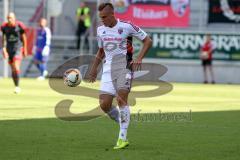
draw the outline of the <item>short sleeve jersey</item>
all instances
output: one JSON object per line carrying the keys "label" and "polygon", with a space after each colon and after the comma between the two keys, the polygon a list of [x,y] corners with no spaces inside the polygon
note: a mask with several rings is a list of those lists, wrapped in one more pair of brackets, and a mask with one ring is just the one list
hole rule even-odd
{"label": "short sleeve jersey", "polygon": [[21,36],[24,32],[25,33],[26,28],[24,24],[22,22],[18,21],[15,22],[17,23],[13,26],[11,26],[7,23],[3,23],[1,27],[1,30],[4,36],[6,36],[7,46],[8,49],[21,47],[22,45],[22,41]]}
{"label": "short sleeve jersey", "polygon": [[205,42],[201,49],[202,51],[206,51],[208,54],[208,59],[211,60],[212,59],[212,55],[213,49],[214,48],[212,43],[211,42],[210,40],[209,42]]}
{"label": "short sleeve jersey", "polygon": [[98,44],[99,48],[103,48],[103,49],[105,53],[105,62],[103,66],[103,72],[112,70],[111,69],[111,64],[115,63],[113,57],[115,56],[122,57],[126,58],[123,60],[128,61],[126,60],[127,48],[127,42],[128,37],[134,37],[140,40],[142,40],[148,35],[142,29],[133,24],[129,22],[125,22],[120,20],[118,20],[116,25],[115,26],[111,28],[103,25],[98,27],[97,30]]}

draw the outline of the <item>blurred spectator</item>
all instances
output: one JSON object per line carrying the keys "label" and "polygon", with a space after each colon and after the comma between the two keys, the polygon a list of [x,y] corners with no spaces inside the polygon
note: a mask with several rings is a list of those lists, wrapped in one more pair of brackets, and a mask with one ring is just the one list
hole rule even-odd
{"label": "blurred spectator", "polygon": [[212,57],[213,49],[214,49],[213,45],[211,41],[211,37],[210,35],[206,35],[206,40],[202,47],[201,48],[200,59],[201,57],[203,69],[204,75],[204,83],[208,83],[208,76],[207,71],[209,71],[211,76],[211,81],[212,79],[211,83],[213,84],[215,83],[213,70],[212,65]]}
{"label": "blurred spectator", "polygon": [[[77,33],[76,31],[77,41],[77,49],[81,48],[80,47],[81,41],[81,36],[84,36],[84,46],[85,44],[88,49],[89,47],[88,41],[86,39],[87,35],[86,34],[87,29],[91,26],[90,12],[90,8],[86,6],[85,2],[81,2],[79,7],[76,12],[78,22]],[[87,44],[86,42],[87,41]]]}
{"label": "blurred spectator", "polygon": [[47,63],[50,52],[51,36],[51,32],[49,28],[47,26],[47,21],[45,18],[41,18],[39,22],[39,27],[37,31],[36,44],[34,51],[35,52],[34,59],[34,63],[35,63],[37,67],[40,72],[40,77],[39,75],[38,80],[44,80],[48,73],[47,68]]}
{"label": "blurred spectator", "polygon": [[3,54],[4,59],[7,59],[11,68],[13,83],[14,81],[15,88],[14,92],[17,93],[15,94],[20,93],[21,90],[19,86],[19,82],[20,76],[19,78],[20,70],[20,66],[22,58],[22,56],[27,56],[27,44],[26,29],[25,25],[21,22],[17,20],[15,14],[11,11],[7,16],[7,22],[4,22],[1,27],[2,34],[2,38]]}

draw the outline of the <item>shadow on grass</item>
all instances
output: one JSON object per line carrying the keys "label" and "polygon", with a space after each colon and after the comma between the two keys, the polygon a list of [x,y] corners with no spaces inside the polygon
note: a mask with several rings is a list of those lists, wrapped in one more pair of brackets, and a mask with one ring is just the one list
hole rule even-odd
{"label": "shadow on grass", "polygon": [[118,134],[118,125],[106,117],[102,117],[88,122],[64,121],[56,118],[48,119],[11,120],[5,121],[0,121],[0,130],[1,134],[0,141],[1,145],[0,154],[0,159],[12,160],[10,159],[26,160],[51,159],[49,160],[62,159],[72,160],[83,159],[119,159],[123,160],[138,159],[159,159],[175,159],[179,160],[186,159],[224,159],[228,156],[228,159],[239,159],[240,135],[239,137],[240,127],[240,111],[225,111],[223,112],[206,112],[192,113],[192,120],[190,123],[186,121],[177,122],[175,121],[151,121],[146,123],[142,121],[133,121],[130,126],[128,136],[131,144],[128,149],[115,152],[112,148],[116,141]]}

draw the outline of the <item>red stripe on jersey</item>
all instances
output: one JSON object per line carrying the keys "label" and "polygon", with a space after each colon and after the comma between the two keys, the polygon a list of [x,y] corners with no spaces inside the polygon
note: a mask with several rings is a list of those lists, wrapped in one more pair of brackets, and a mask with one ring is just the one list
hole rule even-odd
{"label": "red stripe on jersey", "polygon": [[14,27],[19,26],[22,30],[26,31],[27,27],[20,21],[16,21],[15,25],[11,25],[7,22],[5,22],[1,25],[1,29],[3,29],[5,27]]}
{"label": "red stripe on jersey", "polygon": [[8,23],[6,22],[5,22],[1,25],[1,29],[3,27],[6,27]]}
{"label": "red stripe on jersey", "polygon": [[118,20],[121,22],[130,24],[131,22],[130,21]]}
{"label": "red stripe on jersey", "polygon": [[6,26],[7,28],[7,22],[5,22],[1,25],[1,29],[0,27],[1,31],[2,31],[5,32],[3,31]]}
{"label": "red stripe on jersey", "polygon": [[135,30],[138,32],[140,29],[140,28],[129,21],[126,21],[120,20],[120,22],[126,23],[131,25],[134,29]]}
{"label": "red stripe on jersey", "polygon": [[16,24],[20,27],[21,27],[25,32],[27,27],[20,21],[16,21]]}

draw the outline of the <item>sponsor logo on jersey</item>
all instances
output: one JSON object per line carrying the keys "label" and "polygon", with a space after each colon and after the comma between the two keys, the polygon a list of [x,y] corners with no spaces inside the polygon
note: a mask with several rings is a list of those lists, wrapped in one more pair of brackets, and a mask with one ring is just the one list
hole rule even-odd
{"label": "sponsor logo on jersey", "polygon": [[107,37],[103,38],[103,41],[123,41],[123,38],[113,37],[115,38],[110,37]]}

